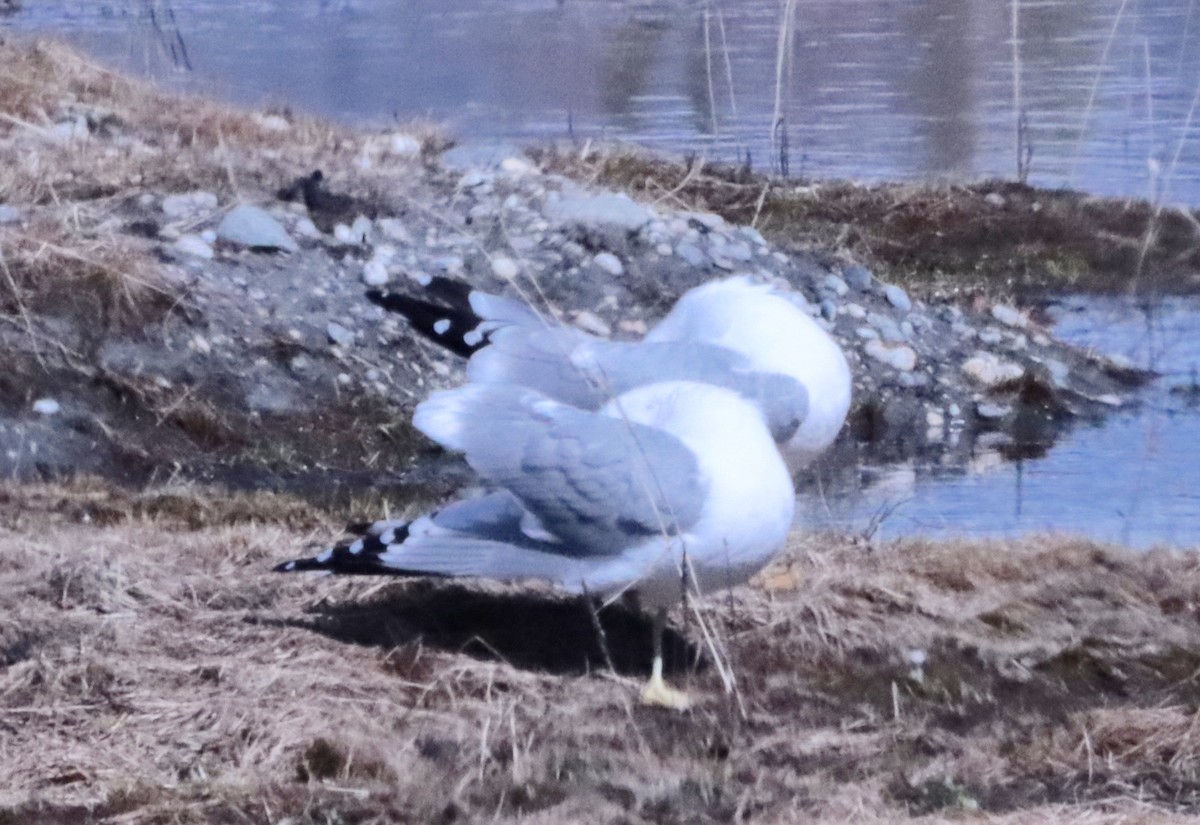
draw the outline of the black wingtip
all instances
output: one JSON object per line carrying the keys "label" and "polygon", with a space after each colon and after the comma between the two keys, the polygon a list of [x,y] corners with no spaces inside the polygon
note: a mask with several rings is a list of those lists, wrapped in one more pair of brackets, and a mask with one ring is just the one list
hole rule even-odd
{"label": "black wingtip", "polygon": [[482,335],[471,335],[483,320],[468,306],[447,306],[416,298],[401,293],[370,290],[365,294],[369,300],[388,311],[404,316],[416,331],[429,340],[462,357],[468,358],[485,343]]}

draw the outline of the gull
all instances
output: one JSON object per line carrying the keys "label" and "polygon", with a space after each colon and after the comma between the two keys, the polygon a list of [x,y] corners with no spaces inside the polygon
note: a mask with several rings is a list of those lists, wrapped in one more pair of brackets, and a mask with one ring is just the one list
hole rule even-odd
{"label": "gull", "polygon": [[795,495],[790,476],[758,406],[732,390],[698,381],[667,381],[631,388],[596,410],[581,409],[520,385],[474,383],[434,393],[415,410],[413,425],[446,448],[460,453],[492,490],[478,497],[461,499],[415,520],[378,522],[363,537],[308,558],[285,562],[275,570],[486,578],[507,581],[541,579],[574,593],[612,598],[635,589],[643,606],[654,610],[653,671],[641,698],[648,704],[687,708],[687,695],[665,684],[662,675],[662,635],[668,609],[686,592],[700,594],[745,582],[783,546],[793,521]]}
{"label": "gull", "polygon": [[[618,394],[639,385],[668,380],[693,380],[730,389],[762,407],[780,451],[792,472],[809,464],[834,441],[845,420],[851,400],[851,375],[842,349],[800,304],[801,296],[742,275],[709,282],[687,291],[661,321],[638,342],[611,341],[576,328],[552,324],[523,302],[472,289],[466,284],[441,277],[426,279],[426,300],[397,293],[367,292],[368,298],[386,309],[404,315],[418,332],[468,359],[467,376],[472,383],[510,383],[534,388],[553,398],[588,409],[597,409]],[[807,392],[802,404],[789,413],[774,377],[783,376],[799,383]]]}

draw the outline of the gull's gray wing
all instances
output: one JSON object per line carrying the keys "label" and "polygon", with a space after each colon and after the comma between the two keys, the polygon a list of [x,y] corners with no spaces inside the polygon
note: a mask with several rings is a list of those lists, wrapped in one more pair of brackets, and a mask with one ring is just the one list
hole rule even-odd
{"label": "gull's gray wing", "polygon": [[468,380],[482,384],[505,383],[528,387],[567,404],[586,409],[597,409],[616,396],[640,386],[674,380],[695,381],[730,389],[758,406],[777,444],[786,442],[801,424],[808,412],[808,395],[804,386],[794,378],[780,374],[754,371],[747,357],[718,345],[685,341],[641,343],[604,341],[572,329],[519,326],[510,326],[493,333],[489,345],[475,353],[468,364]]}
{"label": "gull's gray wing", "polygon": [[698,518],[708,492],[694,455],[681,441],[666,432],[599,413],[581,410],[552,400],[537,392],[510,385],[471,385],[436,393],[418,407],[413,419],[416,427],[449,449],[460,451],[482,478],[510,490],[528,512],[527,534],[558,541],[560,554],[574,557],[612,555],[655,534],[676,534],[689,528]]}

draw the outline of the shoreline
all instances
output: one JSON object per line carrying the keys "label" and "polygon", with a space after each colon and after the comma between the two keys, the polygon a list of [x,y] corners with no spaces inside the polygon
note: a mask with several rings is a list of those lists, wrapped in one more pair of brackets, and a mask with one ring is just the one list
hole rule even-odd
{"label": "shoreline", "polygon": [[[634,163],[626,153],[600,154],[570,170],[563,154],[504,155],[484,160],[423,123],[381,133],[357,131],[287,112],[254,112],[169,94],[98,68],[62,45],[4,43],[0,62],[17,81],[0,102],[0,157],[11,171],[0,183],[0,235],[8,265],[0,338],[15,372],[0,412],[0,475],[48,480],[89,473],[135,487],[170,479],[323,497],[331,507],[382,494],[396,506],[437,499],[463,478],[434,456],[406,422],[413,403],[431,390],[457,381],[462,365],[362,299],[369,286],[419,292],[422,277],[448,275],[484,289],[536,296],[550,316],[600,334],[637,337],[686,289],[713,278],[746,275],[789,286],[843,345],[856,378],[854,408],[833,462],[852,455],[878,462],[914,457],[948,466],[966,462],[977,437],[1012,455],[1038,456],[1068,427],[1137,403],[1136,389],[1149,375],[1052,340],[1035,306],[972,293],[970,300],[945,300],[936,289],[890,282],[849,255],[851,246],[825,244],[769,227],[796,196],[793,182],[767,182],[761,194],[764,231],[730,222],[705,201],[684,202],[691,186],[710,191],[734,185],[706,170],[666,166],[645,155],[635,163],[686,176],[663,194],[664,177],[631,188],[642,200],[581,182],[609,165]],[[730,215],[761,182],[751,178],[724,205]],[[317,171],[324,173],[305,207],[305,182]],[[981,199],[984,216],[1007,211]]]}

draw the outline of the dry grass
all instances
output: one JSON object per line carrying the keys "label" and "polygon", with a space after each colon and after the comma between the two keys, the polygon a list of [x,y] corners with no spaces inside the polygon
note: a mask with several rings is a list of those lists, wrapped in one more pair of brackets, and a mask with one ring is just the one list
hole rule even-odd
{"label": "dry grass", "polygon": [[293,578],[268,574],[271,564],[329,536],[333,527],[305,508],[276,498],[209,500],[197,492],[130,496],[94,484],[77,487],[9,487],[0,504],[0,822],[262,822],[507,821],[560,822],[893,821],[1138,822],[1189,821],[1200,806],[1197,670],[1200,666],[1200,557],[1174,553],[1131,554],[1065,538],[1001,543],[905,542],[874,549],[841,540],[800,540],[760,582],[709,609],[741,681],[741,704],[722,695],[714,668],[675,667],[701,704],[690,716],[656,712],[636,706],[636,682],[648,660],[648,624],[622,607],[606,611],[605,622],[619,675],[600,673],[589,620],[579,604],[528,588],[443,583]]}
{"label": "dry grass", "polygon": [[[216,193],[223,202],[272,198],[281,185],[321,167],[339,170],[339,188],[374,200],[393,190],[412,163],[386,157],[386,139],[288,111],[271,113],[241,110],[201,98],[172,94],[102,68],[71,47],[52,41],[27,42],[0,37],[0,203],[19,204],[29,217],[22,225],[0,226],[0,304],[11,312],[74,310],[83,316],[101,306],[108,322],[145,321],[183,299],[177,288],[165,280],[151,240],[158,227],[137,228],[139,198],[203,189]],[[444,136],[429,123],[407,125],[431,153],[446,145]],[[363,157],[372,160],[371,173],[355,174]]]}

